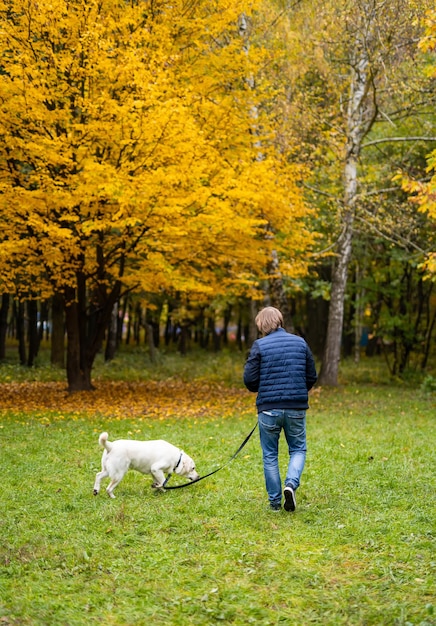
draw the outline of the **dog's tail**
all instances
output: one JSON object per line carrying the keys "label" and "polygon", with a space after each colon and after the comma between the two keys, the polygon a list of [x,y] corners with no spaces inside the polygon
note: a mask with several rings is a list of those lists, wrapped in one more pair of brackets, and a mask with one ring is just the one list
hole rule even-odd
{"label": "dog's tail", "polygon": [[99,439],[99,445],[104,448],[109,452],[112,448],[112,443],[108,441],[108,432],[104,432],[100,434]]}

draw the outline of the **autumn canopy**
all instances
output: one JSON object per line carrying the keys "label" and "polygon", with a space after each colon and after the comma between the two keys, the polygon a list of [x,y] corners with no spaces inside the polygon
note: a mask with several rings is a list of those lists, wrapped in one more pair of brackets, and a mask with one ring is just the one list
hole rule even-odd
{"label": "autumn canopy", "polygon": [[321,362],[320,379],[324,385],[337,384],[339,361],[345,350],[359,360],[363,333],[392,346],[391,374],[403,373],[413,350],[422,355],[421,368],[428,363],[435,320],[433,284],[434,273],[434,35],[435,13],[431,0],[340,1],[289,3],[278,0],[51,0],[0,0],[0,361],[4,358],[5,335],[14,319],[22,364],[26,364],[24,326],[30,329],[28,366],[37,352],[36,325],[44,306],[53,322],[51,363],[64,366],[65,340],[69,390],[91,389],[91,371],[96,355],[118,329],[135,305],[150,352],[155,344],[151,333],[164,317],[187,331],[200,319],[201,330],[215,328],[215,319],[238,315],[239,336],[250,337],[249,321],[262,302],[282,308],[288,328],[304,335]]}
{"label": "autumn canopy", "polygon": [[[296,277],[306,269],[301,254],[313,241],[302,221],[307,211],[297,186],[301,174],[273,144],[269,125],[258,104],[262,91],[252,87],[264,57],[261,50],[250,45],[241,21],[253,9],[238,2],[146,2],[59,0],[47,3],[18,0],[0,2],[1,32],[0,55],[2,59],[0,129],[1,138],[0,223],[4,241],[0,249],[1,283],[12,292],[18,286],[21,296],[63,294],[70,344],[83,331],[79,313],[93,306],[103,333],[113,306],[125,288],[153,293],[170,290],[200,294],[221,293],[246,293],[255,287],[273,248],[286,252],[283,263]],[[88,371],[102,338],[100,331],[88,340],[88,356],[68,354],[89,383]]]}

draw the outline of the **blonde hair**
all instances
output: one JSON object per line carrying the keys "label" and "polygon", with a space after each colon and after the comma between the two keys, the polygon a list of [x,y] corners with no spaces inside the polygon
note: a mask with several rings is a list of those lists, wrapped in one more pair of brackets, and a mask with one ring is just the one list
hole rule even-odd
{"label": "blonde hair", "polygon": [[261,310],[256,316],[255,321],[257,327],[259,331],[262,335],[266,335],[276,330],[280,327],[283,327],[283,320],[282,313],[277,308],[269,306]]}

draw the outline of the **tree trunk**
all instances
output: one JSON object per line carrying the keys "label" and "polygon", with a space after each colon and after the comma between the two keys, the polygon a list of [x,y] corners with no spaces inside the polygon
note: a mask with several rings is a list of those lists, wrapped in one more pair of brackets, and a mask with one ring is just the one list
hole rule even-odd
{"label": "tree trunk", "polygon": [[39,345],[44,339],[49,342],[50,337],[49,314],[49,309],[47,300],[41,300],[40,312],[38,334]]}
{"label": "tree trunk", "polygon": [[328,302],[321,296],[314,298],[308,294],[306,298],[307,323],[307,327],[305,328],[304,337],[308,343],[314,355],[321,359],[326,341],[326,323],[328,319]]}
{"label": "tree trunk", "polygon": [[141,304],[138,302],[135,307],[134,312],[134,319],[133,328],[134,336],[134,340],[139,347],[141,337],[142,317],[142,311]]}
{"label": "tree trunk", "polygon": [[347,142],[344,163],[344,196],[342,212],[343,229],[338,241],[336,261],[333,273],[326,340],[319,380],[319,384],[334,386],[338,385],[338,375],[341,352],[345,296],[348,274],[348,269],[352,251],[353,229],[358,180],[357,167],[363,138],[372,126],[375,118],[374,106],[372,101],[368,103],[368,93],[370,82],[368,56],[365,41],[356,40],[356,57],[352,65],[352,75],[349,104],[347,114]]}
{"label": "tree trunk", "polygon": [[216,330],[215,318],[211,313],[208,319],[208,330],[209,334],[212,338],[213,348],[214,352],[219,352],[221,348],[221,339],[220,335]]}
{"label": "tree trunk", "polygon": [[224,346],[227,346],[229,342],[228,331],[228,327],[230,323],[231,319],[232,311],[232,305],[228,304],[224,312],[223,317],[223,326],[222,337]]}
{"label": "tree trunk", "polygon": [[421,370],[426,368],[432,344],[432,335],[436,321],[436,312],[432,310],[431,304],[432,300],[433,284],[431,281],[425,294],[425,324],[423,334],[424,337],[422,349]]}
{"label": "tree trunk", "polygon": [[117,303],[115,303],[108,326],[105,353],[105,362],[111,361],[115,356],[117,348],[117,342],[118,320],[118,307]]}
{"label": "tree trunk", "polygon": [[132,333],[133,315],[133,306],[131,300],[129,299],[127,311],[128,311],[128,316],[126,333],[125,344],[129,346]]}
{"label": "tree trunk", "polygon": [[18,342],[18,349],[19,355],[20,365],[26,365],[26,354],[25,331],[25,324],[24,307],[24,303],[20,301],[14,306],[14,310],[16,319],[16,330]]}
{"label": "tree trunk", "polygon": [[259,309],[257,303],[252,299],[246,301],[248,310],[248,318],[247,322],[244,326],[245,349],[249,350],[253,343],[258,337],[258,330],[256,326],[255,319],[257,315]]}
{"label": "tree trunk", "polygon": [[68,391],[71,392],[89,390],[93,389],[91,382],[91,369],[87,367],[83,352],[84,347],[82,338],[83,332],[83,322],[78,301],[75,298],[75,290],[67,287],[65,295],[65,317],[67,337],[67,368]]}
{"label": "tree trunk", "polygon": [[284,328],[289,332],[295,332],[290,306],[284,290],[282,275],[279,268],[279,260],[276,250],[273,250],[268,270],[269,276],[269,288],[271,303],[271,305],[280,310],[282,314],[284,322]]}
{"label": "tree trunk", "polygon": [[65,332],[64,309],[64,300],[61,294],[55,293],[52,299],[52,310],[51,319],[52,323],[51,340],[51,361],[52,365],[57,366],[61,368],[65,368]]}
{"label": "tree trunk", "polygon": [[189,329],[188,325],[186,325],[182,323],[180,326],[180,332],[178,342],[178,349],[181,355],[185,356],[187,354],[188,348]]}
{"label": "tree trunk", "polygon": [[359,285],[361,278],[361,271],[359,265],[357,265],[355,277],[356,289],[354,313],[354,362],[359,364],[361,353],[361,345],[363,329],[364,307],[363,303],[365,295],[365,289]]}
{"label": "tree trunk", "polygon": [[2,294],[1,306],[0,311],[0,360],[4,360],[6,357],[6,339],[8,323],[8,315],[10,298],[10,294]]}
{"label": "tree trunk", "polygon": [[146,322],[146,339],[148,347],[149,353],[150,362],[154,365],[157,361],[157,353],[154,338],[153,326],[149,323]]}
{"label": "tree trunk", "polygon": [[101,349],[103,342],[115,304],[119,301],[121,289],[121,282],[116,280],[109,292],[101,289],[92,293],[92,306],[90,306],[87,297],[88,292],[85,273],[77,272],[76,278],[77,282],[77,289],[70,287],[65,288],[64,297],[67,338],[67,370],[68,388],[69,392],[90,390],[94,388],[91,382],[91,373],[96,355]]}
{"label": "tree trunk", "polygon": [[343,237],[338,249],[338,257],[336,267],[334,268],[329,310],[326,341],[319,380],[319,384],[337,386],[338,371],[341,353],[342,335],[344,312],[344,302],[348,268],[352,246],[352,214],[348,216],[349,225],[343,233]]}
{"label": "tree trunk", "polygon": [[426,330],[422,357],[421,364],[421,368],[423,371],[426,367],[430,353],[432,335],[436,322],[436,312],[432,318]]}
{"label": "tree trunk", "polygon": [[121,314],[118,315],[117,324],[117,349],[121,345],[123,337],[124,323],[126,316],[129,299],[129,294],[123,300],[123,304],[121,310]]}
{"label": "tree trunk", "polygon": [[37,355],[39,347],[38,318],[38,308],[37,301],[32,299],[27,302],[28,320],[28,342],[29,346],[27,364],[30,368],[34,365],[34,361]]}

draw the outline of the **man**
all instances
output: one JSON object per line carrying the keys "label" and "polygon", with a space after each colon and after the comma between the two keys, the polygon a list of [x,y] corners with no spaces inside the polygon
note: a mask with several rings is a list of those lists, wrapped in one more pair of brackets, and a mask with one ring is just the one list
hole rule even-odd
{"label": "man", "polygon": [[278,459],[279,441],[282,428],[285,434],[289,452],[289,459],[284,490],[284,510],[293,512],[296,507],[295,493],[299,485],[306,458],[306,409],[308,409],[308,392],[318,380],[313,355],[304,339],[284,331],[282,313],[274,307],[266,307],[259,312],[255,319],[256,325],[262,337],[254,342],[244,368],[244,383],[248,390],[258,393],[256,401],[260,439],[262,450],[265,481],[271,511],[281,511],[282,487]]}

